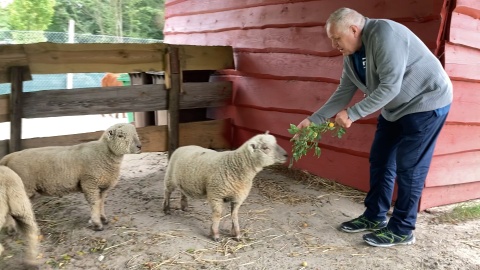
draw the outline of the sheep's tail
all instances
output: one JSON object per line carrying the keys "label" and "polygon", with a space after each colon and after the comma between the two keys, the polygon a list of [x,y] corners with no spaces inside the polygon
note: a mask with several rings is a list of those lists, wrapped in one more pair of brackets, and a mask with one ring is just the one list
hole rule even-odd
{"label": "sheep's tail", "polygon": [[18,228],[24,237],[27,243],[27,247],[25,251],[25,263],[29,265],[37,265],[36,259],[38,255],[38,234],[39,230],[35,220],[35,217],[33,212],[31,202],[26,194],[22,189],[22,192],[15,194],[10,194],[8,203],[10,208],[10,213],[16,224]]}

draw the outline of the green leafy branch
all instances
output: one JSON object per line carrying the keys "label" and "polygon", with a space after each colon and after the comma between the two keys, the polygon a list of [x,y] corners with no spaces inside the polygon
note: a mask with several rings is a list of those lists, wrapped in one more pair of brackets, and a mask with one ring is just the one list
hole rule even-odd
{"label": "green leafy branch", "polygon": [[330,131],[334,137],[340,138],[346,133],[345,129],[341,127],[337,126],[332,121],[327,121],[322,124],[318,124],[312,123],[307,127],[300,129],[294,124],[290,124],[290,128],[288,130],[289,134],[296,135],[289,141],[293,141],[292,153],[292,157],[290,161],[289,168],[291,168],[294,161],[298,161],[301,157],[306,155],[311,149],[314,149],[314,156],[320,157],[321,153],[321,149],[318,145],[322,137],[322,135]]}

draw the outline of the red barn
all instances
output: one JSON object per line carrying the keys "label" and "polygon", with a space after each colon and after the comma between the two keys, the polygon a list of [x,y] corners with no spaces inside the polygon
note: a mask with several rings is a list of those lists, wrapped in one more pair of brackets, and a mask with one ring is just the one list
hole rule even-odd
{"label": "red barn", "polygon": [[[480,7],[480,2],[475,0],[421,0],[416,1],[382,0],[363,1],[347,0],[255,0],[242,1],[231,0],[167,0],[165,7],[166,20],[164,32],[166,43],[198,45],[228,45],[234,48],[236,70],[226,70],[212,79],[233,81],[234,89],[232,105],[216,113],[216,117],[232,117],[234,129],[234,145],[239,145],[254,134],[268,130],[278,138],[281,145],[291,150],[290,135],[287,130],[290,124],[297,124],[323,104],[337,87],[342,67],[342,55],[332,48],[324,27],[330,13],[343,6],[353,8],[370,18],[388,18],[404,24],[417,34],[439,58],[454,82],[454,101],[446,124],[439,139],[420,204],[420,210],[440,205],[480,198],[480,115],[475,107],[480,105]],[[354,123],[343,139],[325,137],[322,141],[322,156],[318,159],[312,156],[302,158],[295,166],[315,174],[364,191],[368,190],[369,153],[376,123],[376,114]],[[362,98],[359,91],[356,100]]]}

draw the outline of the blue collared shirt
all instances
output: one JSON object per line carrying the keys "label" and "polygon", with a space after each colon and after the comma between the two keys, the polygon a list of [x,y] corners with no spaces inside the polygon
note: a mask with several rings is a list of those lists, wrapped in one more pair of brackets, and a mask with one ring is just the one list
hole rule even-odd
{"label": "blue collared shirt", "polygon": [[352,58],[355,70],[360,80],[365,84],[366,84],[366,61],[365,48],[363,44],[363,42],[361,48],[352,55]]}

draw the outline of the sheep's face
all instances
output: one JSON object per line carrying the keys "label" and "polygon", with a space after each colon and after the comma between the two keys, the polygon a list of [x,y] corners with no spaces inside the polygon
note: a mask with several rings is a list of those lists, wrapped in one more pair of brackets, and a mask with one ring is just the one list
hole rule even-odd
{"label": "sheep's face", "polygon": [[248,146],[256,161],[262,165],[263,167],[279,163],[283,163],[287,161],[288,156],[287,152],[279,145],[278,145],[275,137],[271,135],[267,134],[262,134],[254,137],[247,142]]}
{"label": "sheep's face", "polygon": [[128,124],[122,123],[120,124],[116,124],[107,129],[103,135],[103,139],[106,140],[109,147],[112,152],[118,155],[140,153],[141,149],[141,143],[137,134],[135,126]]}

